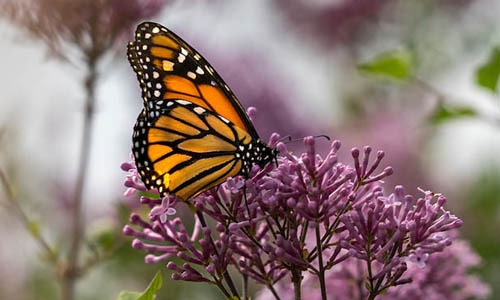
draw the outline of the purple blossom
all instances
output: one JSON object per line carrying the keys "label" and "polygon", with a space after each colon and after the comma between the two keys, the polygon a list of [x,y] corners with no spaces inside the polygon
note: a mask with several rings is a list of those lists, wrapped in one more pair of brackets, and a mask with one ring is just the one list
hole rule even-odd
{"label": "purple blossom", "polygon": [[429,257],[429,253],[425,253],[421,248],[417,248],[414,253],[410,254],[409,257],[409,261],[415,264],[420,268],[423,269],[426,265],[427,261]]}
{"label": "purple blossom", "polygon": [[404,298],[411,299],[482,299],[487,298],[490,294],[490,288],[480,280],[477,276],[470,274],[470,269],[479,266],[481,261],[479,257],[464,240],[458,239],[456,231],[452,231],[446,234],[448,238],[453,239],[453,243],[448,247],[444,248],[442,252],[436,253],[429,255],[424,268],[420,268],[419,264],[408,263],[407,276],[412,278],[412,283],[407,285],[399,285],[389,290],[387,294],[382,297],[382,299],[400,299]]}
{"label": "purple blossom", "polygon": [[124,183],[125,187],[127,187],[126,191],[124,192],[124,196],[128,197],[132,195],[137,191],[147,192],[147,188],[141,180],[134,161],[132,155],[130,155],[131,161],[122,163],[120,167],[124,171],[128,172],[126,179]]}
{"label": "purple blossom", "polygon": [[[354,162],[353,167],[338,161],[340,142],[335,140],[324,158],[316,153],[314,137],[304,138],[307,151],[299,156],[290,155],[282,142],[276,145],[281,154],[276,168],[272,163],[262,169],[255,166],[247,180],[239,176],[230,178],[223,184],[185,202],[178,202],[171,196],[162,199],[141,196],[141,201],[152,209],[148,220],[144,220],[134,213],[129,221],[137,230],[127,225],[123,232],[134,237],[133,247],[151,253],[145,258],[148,263],[168,260],[175,255],[185,262],[182,266],[169,261],[167,267],[174,272],[172,278],[177,280],[211,282],[219,287],[225,295],[238,295],[227,270],[231,265],[241,274],[265,286],[271,295],[286,299],[287,289],[291,287],[289,277],[306,291],[309,282],[315,286],[320,299],[326,299],[327,290],[342,284],[339,280],[358,282],[361,289],[352,290],[365,297],[374,297],[397,286],[409,285],[412,280],[408,273],[415,265],[426,268],[433,256],[449,247],[453,239],[447,232],[462,225],[462,221],[444,209],[446,197],[423,190],[420,198],[405,194],[402,186],[397,186],[391,194],[385,194],[381,180],[394,172],[389,166],[379,171],[384,154],[381,150],[374,154],[370,146],[361,151],[355,147],[351,152]],[[186,227],[187,219],[175,218],[169,221],[167,217],[178,204],[184,204],[195,210],[196,224],[190,234]],[[133,180],[133,163],[129,163],[123,168],[129,172],[126,182],[128,188],[137,183]],[[270,144],[274,146],[279,137],[273,134]],[[205,219],[211,220],[212,227]]]}
{"label": "purple blossom", "polygon": [[149,219],[154,220],[158,217],[161,223],[165,223],[168,217],[168,216],[175,215],[176,213],[176,209],[172,207],[174,207],[178,201],[178,198],[174,196],[167,196],[162,199],[161,205],[159,205],[151,209]]}
{"label": "purple blossom", "polygon": [[327,46],[344,44],[347,42],[353,42],[359,31],[363,29],[366,23],[378,17],[390,2],[377,0],[341,1],[324,1],[312,3],[306,0],[296,0],[288,1],[279,0],[275,1],[288,19],[287,22],[294,25],[290,28],[299,28],[307,33],[307,35],[317,39],[317,42]]}
{"label": "purple blossom", "polygon": [[[380,299],[449,299],[453,300],[472,299],[485,299],[491,294],[490,288],[482,282],[477,276],[468,274],[470,269],[479,266],[481,260],[465,241],[457,238],[456,230],[446,234],[455,241],[442,251],[428,256],[425,266],[421,268],[418,264],[408,263],[405,273],[406,278],[412,278],[410,283],[408,279],[402,284],[389,288],[387,292],[377,297]],[[348,259],[335,266],[328,274],[326,278],[327,291],[328,295],[334,295],[334,299],[365,299],[369,296],[364,286],[364,279],[367,273],[366,265],[356,259]],[[309,273],[305,273],[302,283],[302,292],[311,300],[321,299],[321,295],[317,287],[317,278]],[[276,285],[276,290],[283,299],[293,299],[293,285],[287,281],[282,281]],[[276,299],[269,291],[262,289],[255,299],[261,300]]]}
{"label": "purple blossom", "polygon": [[125,37],[140,20],[156,15],[165,4],[165,0],[98,0],[92,1],[78,0],[8,0],[2,3],[0,7],[0,15],[7,18],[31,35],[43,41],[51,50],[51,54],[67,59],[67,48],[62,47],[63,43],[69,43],[82,51],[86,59],[97,59],[116,42]]}

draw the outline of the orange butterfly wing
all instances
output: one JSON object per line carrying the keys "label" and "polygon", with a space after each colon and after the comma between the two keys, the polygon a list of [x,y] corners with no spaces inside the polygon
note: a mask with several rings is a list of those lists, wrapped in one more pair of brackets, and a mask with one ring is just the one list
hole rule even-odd
{"label": "orange butterfly wing", "polygon": [[197,52],[177,35],[161,25],[150,22],[146,22],[139,25],[135,33],[135,41],[128,43],[128,58],[137,75],[140,82],[144,101],[147,108],[149,101],[157,99],[170,100],[183,99],[221,115],[242,129],[248,132],[253,138],[258,138],[257,132],[234,94],[210,64]]}
{"label": "orange butterfly wing", "polygon": [[[183,199],[188,199],[206,190],[223,182],[228,178],[241,174],[248,174],[253,163],[272,160],[273,155],[269,148],[262,142],[253,140],[249,134],[221,116],[187,101],[181,100],[174,101],[158,101],[155,105],[155,109],[160,112],[159,117],[151,118],[143,111],[139,116],[134,129],[133,142],[133,151],[138,169],[144,182],[148,188],[157,190],[161,194],[174,194]],[[246,153],[254,153],[247,157]]]}
{"label": "orange butterfly wing", "polygon": [[135,40],[128,45],[128,58],[139,80],[145,107],[138,117],[134,130],[132,148],[137,168],[143,181],[149,189],[156,189],[161,195],[172,194],[186,200],[223,182],[229,177],[239,175],[247,176],[255,163],[262,167],[276,157],[276,151],[261,141],[255,129],[238,100],[222,79],[201,55],[175,34],[159,24],[148,22],[139,25],[135,34]]}

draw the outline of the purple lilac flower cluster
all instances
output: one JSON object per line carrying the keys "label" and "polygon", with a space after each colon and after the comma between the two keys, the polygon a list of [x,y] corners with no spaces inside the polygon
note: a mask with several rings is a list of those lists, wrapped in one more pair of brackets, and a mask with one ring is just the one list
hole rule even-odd
{"label": "purple lilac flower cluster", "polygon": [[[409,259],[405,277],[413,279],[410,283],[398,285],[390,288],[386,293],[380,295],[377,299],[391,300],[402,299],[453,299],[457,300],[474,299],[486,299],[491,293],[491,289],[477,277],[468,273],[470,269],[480,265],[480,258],[466,242],[458,238],[456,230],[443,234],[453,239],[453,243],[442,251],[428,256],[424,262],[417,260]],[[366,264],[357,259],[350,259],[342,261],[327,274],[326,281],[328,295],[332,295],[334,299],[367,299],[369,294],[365,286],[365,279],[367,272]],[[317,278],[309,273],[305,273],[302,283],[302,292],[307,295],[307,299],[321,300],[321,295],[317,287]],[[274,287],[282,299],[293,299],[294,295],[293,285],[282,280]],[[275,299],[269,291],[262,289],[256,298],[258,300],[268,300]]]}
{"label": "purple lilac flower cluster", "polygon": [[[276,143],[281,156],[276,167],[271,164],[261,170],[255,166],[247,180],[241,177],[230,178],[223,184],[187,201],[180,201],[171,195],[164,198],[141,196],[141,203],[150,207],[147,219],[132,213],[129,225],[125,226],[124,233],[134,237],[133,247],[148,252],[146,263],[168,261],[167,268],[173,271],[172,279],[189,281],[210,282],[218,286],[226,296],[240,296],[227,269],[232,265],[245,278],[250,278],[266,287],[274,299],[289,299],[283,286],[291,286],[292,298],[301,299],[301,287],[313,280],[320,299],[327,299],[328,295],[337,296],[330,279],[344,277],[346,282],[359,282],[360,294],[372,299],[394,287],[406,285],[413,280],[407,264],[416,263],[423,268],[431,258],[451,245],[452,238],[445,233],[460,226],[462,221],[444,209],[445,196],[422,191],[423,196],[417,199],[404,193],[403,187],[397,186],[389,196],[384,193],[382,179],[392,174],[392,168],[378,169],[385,154],[381,150],[374,155],[370,146],[361,151],[352,148],[353,166],[341,163],[336,159],[341,143],[334,140],[325,159],[315,152],[315,138],[307,137],[304,142],[308,150],[298,157],[289,153],[283,143]],[[122,169],[129,172],[125,184],[128,188],[126,194],[131,195],[135,191],[155,193],[147,190],[141,182],[133,161],[122,164]],[[175,207],[185,203],[194,213],[196,223],[191,227],[192,219],[175,217]],[[180,266],[169,259],[174,256],[185,262]],[[275,145],[279,135],[272,135],[270,145]]]}

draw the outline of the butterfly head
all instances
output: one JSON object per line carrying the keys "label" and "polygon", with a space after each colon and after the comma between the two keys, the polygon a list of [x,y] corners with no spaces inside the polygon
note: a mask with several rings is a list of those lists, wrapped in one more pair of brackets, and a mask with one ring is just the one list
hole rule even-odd
{"label": "butterfly head", "polygon": [[253,165],[257,165],[261,168],[265,167],[268,163],[276,159],[278,153],[277,149],[269,147],[268,145],[260,140],[256,140],[246,145],[240,145],[238,154],[242,159],[243,166],[241,172],[244,177],[248,177],[251,171]]}

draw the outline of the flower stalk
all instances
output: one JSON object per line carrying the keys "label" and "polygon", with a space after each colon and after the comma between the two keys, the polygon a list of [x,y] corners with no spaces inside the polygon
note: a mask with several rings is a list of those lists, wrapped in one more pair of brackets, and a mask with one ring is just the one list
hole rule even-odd
{"label": "flower stalk", "polygon": [[[79,255],[83,238],[85,234],[85,229],[82,211],[83,203],[83,191],[86,183],[92,138],[92,132],[95,107],[95,86],[98,76],[96,69],[101,54],[96,48],[91,48],[96,50],[88,52],[86,60],[88,69],[85,81],[86,100],[84,106],[84,120],[81,144],[80,145],[80,153],[76,183],[72,206],[71,207],[71,217],[72,223],[70,248],[68,254],[68,262],[67,267],[62,276],[62,299],[72,300],[75,296],[75,283],[80,275],[79,264]],[[95,39],[98,37],[93,34],[91,36],[93,44],[96,44]],[[90,31],[95,34],[95,29]]]}

